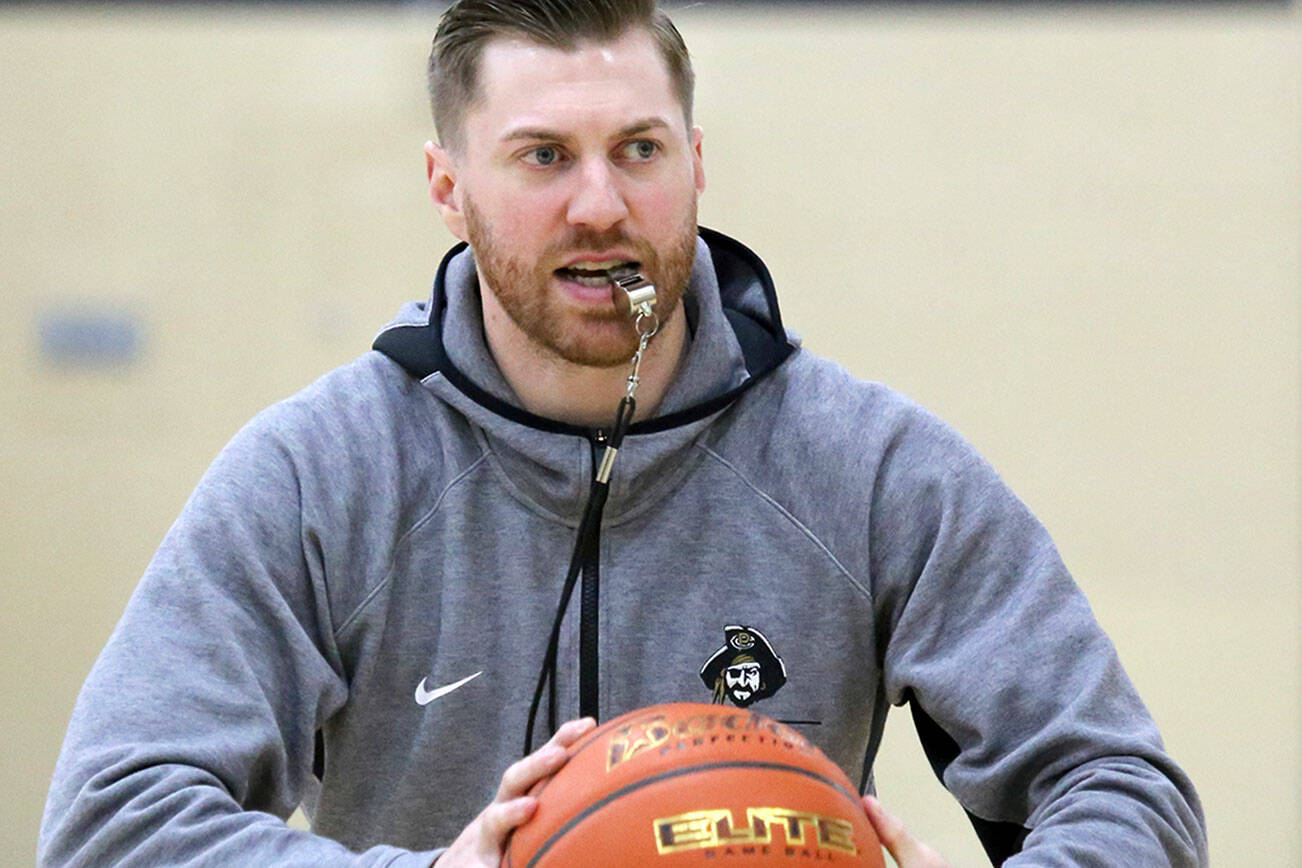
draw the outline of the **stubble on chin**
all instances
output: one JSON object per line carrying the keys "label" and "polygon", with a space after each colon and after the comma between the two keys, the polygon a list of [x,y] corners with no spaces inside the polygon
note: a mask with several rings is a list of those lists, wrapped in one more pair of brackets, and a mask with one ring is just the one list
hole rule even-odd
{"label": "stubble on chin", "polygon": [[[468,199],[465,205],[467,233],[480,277],[481,289],[492,292],[511,321],[535,346],[574,365],[607,368],[627,363],[636,351],[638,338],[631,321],[612,308],[579,312],[567,307],[553,292],[554,273],[539,263],[515,259]],[[576,232],[551,247],[547,253],[564,254],[573,251],[598,250],[616,246],[634,247],[643,254],[642,269],[655,282],[658,296],[656,311],[663,323],[674,313],[685,291],[695,258],[697,229],[694,207],[689,221],[685,221],[675,246],[662,257],[619,232],[596,233]]]}

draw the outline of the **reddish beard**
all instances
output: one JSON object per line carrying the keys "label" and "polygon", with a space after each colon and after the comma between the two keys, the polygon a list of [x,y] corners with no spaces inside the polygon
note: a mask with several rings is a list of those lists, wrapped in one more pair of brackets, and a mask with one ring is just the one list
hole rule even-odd
{"label": "reddish beard", "polygon": [[672,247],[662,255],[646,243],[630,237],[617,228],[599,233],[576,227],[564,238],[548,246],[538,260],[532,262],[510,256],[509,245],[502,241],[468,198],[464,209],[467,232],[482,285],[492,292],[511,320],[531,341],[573,364],[595,367],[612,367],[630,360],[639,342],[630,320],[611,307],[580,312],[566,305],[553,285],[558,276],[546,265],[578,253],[599,252],[616,248],[636,253],[640,272],[654,283],[657,291],[656,313],[663,323],[674,313],[687,286],[695,256],[697,229],[694,203]]}

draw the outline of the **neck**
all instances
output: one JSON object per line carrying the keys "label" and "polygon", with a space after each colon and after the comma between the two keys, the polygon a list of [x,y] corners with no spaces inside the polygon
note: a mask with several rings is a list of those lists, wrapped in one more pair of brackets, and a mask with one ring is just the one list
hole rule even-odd
{"label": "neck", "polygon": [[[617,406],[626,393],[631,361],[608,368],[585,366],[562,359],[529,338],[497,303],[493,293],[481,288],[485,333],[488,346],[505,379],[520,400],[523,408],[534,414],[572,424],[593,427],[607,427],[613,422]],[[686,344],[686,319],[681,302],[650,342],[643,357],[637,391],[635,421],[654,415],[673,380]]]}

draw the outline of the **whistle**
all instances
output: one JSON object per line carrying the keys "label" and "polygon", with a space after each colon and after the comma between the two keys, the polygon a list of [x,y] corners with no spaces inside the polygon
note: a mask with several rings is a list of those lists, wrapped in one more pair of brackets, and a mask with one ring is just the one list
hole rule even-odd
{"label": "whistle", "polygon": [[610,271],[612,301],[621,313],[632,318],[652,316],[656,301],[656,291],[654,285],[632,266]]}

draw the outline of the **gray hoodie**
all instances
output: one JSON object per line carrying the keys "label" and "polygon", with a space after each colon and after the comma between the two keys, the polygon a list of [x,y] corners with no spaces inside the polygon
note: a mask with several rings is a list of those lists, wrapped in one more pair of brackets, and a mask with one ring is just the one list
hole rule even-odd
{"label": "gray hoodie", "polygon": [[[429,302],[405,306],[371,351],[255,417],[220,453],[166,536],[79,696],[49,793],[38,847],[41,864],[427,865],[492,797],[503,769],[520,755],[528,710],[593,471],[596,434],[520,410],[484,344],[472,254],[460,246],[444,259]],[[867,789],[888,706],[909,703],[935,772],[967,811],[993,861],[1016,865],[1206,865],[1203,812],[1190,781],[1165,753],[1155,726],[1043,528],[962,438],[915,404],[806,351],[783,330],[771,280],[756,255],[729,238],[703,229],[688,295],[690,346],[657,417],[634,426],[620,451],[591,568],[597,592],[584,608],[598,653],[588,675],[602,718],[667,701],[726,701],[791,723]],[[581,606],[573,604],[561,625],[557,662],[557,712],[561,720],[578,715]],[[314,832],[290,830],[282,821],[302,802]]]}

